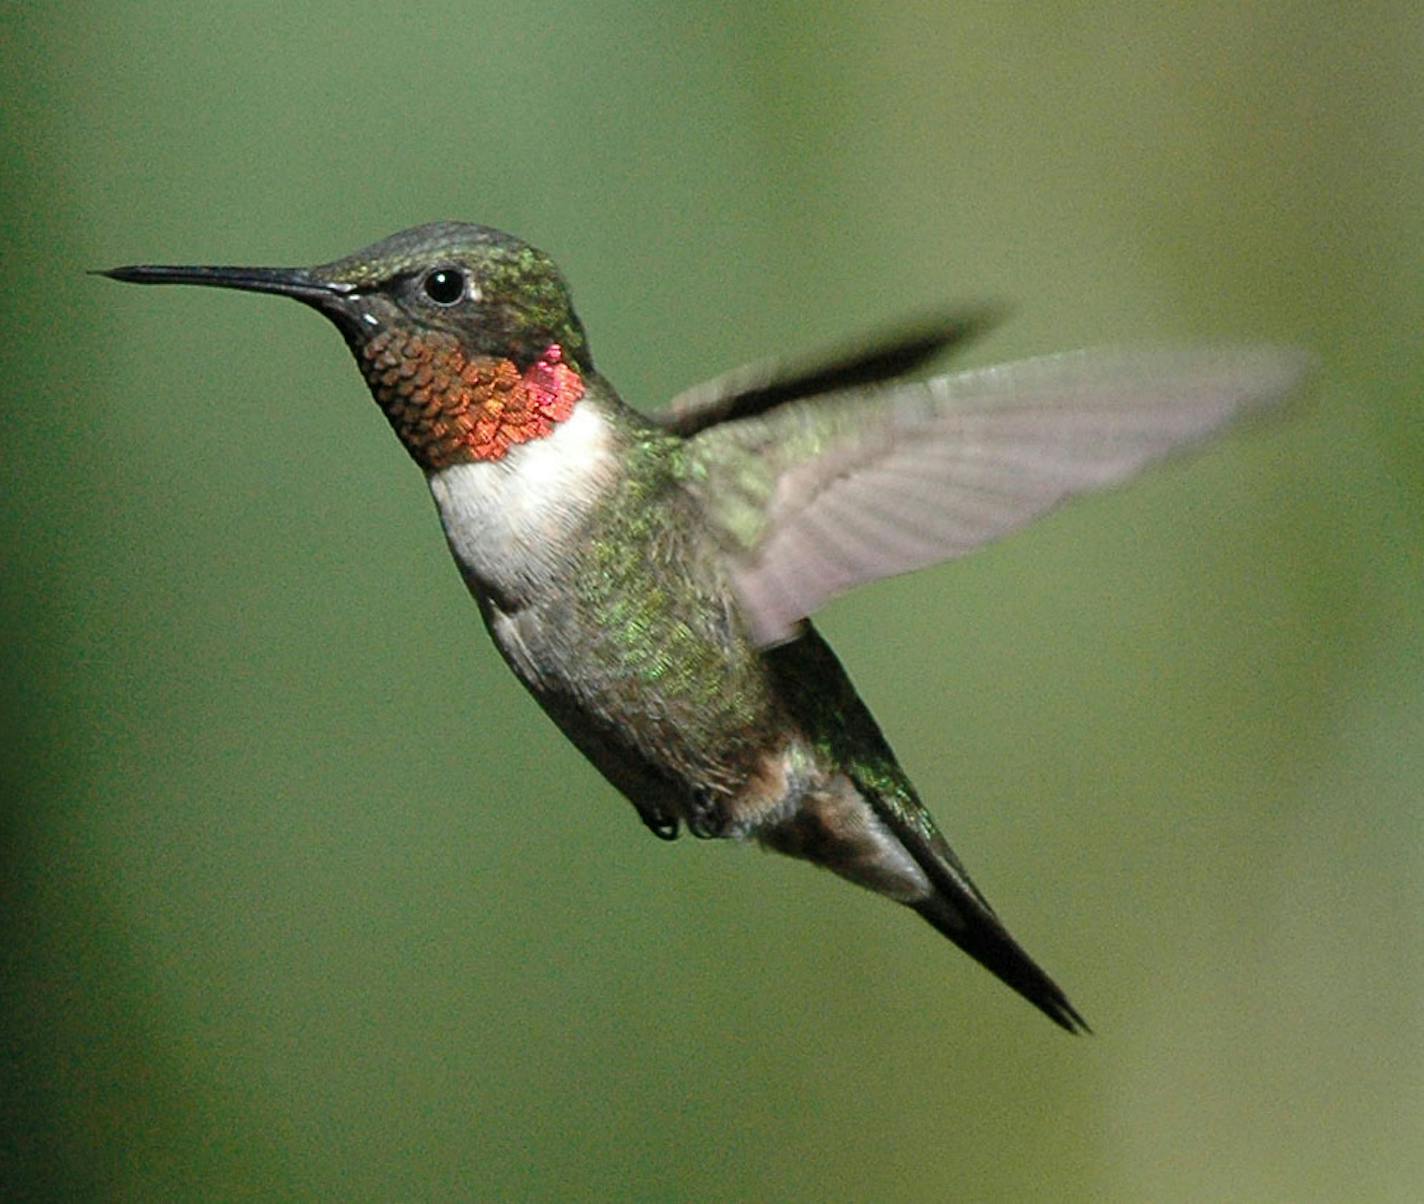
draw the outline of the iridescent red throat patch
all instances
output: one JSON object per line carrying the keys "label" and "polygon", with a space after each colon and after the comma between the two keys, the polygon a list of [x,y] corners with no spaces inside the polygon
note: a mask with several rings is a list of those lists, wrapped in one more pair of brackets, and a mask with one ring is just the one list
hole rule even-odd
{"label": "iridescent red throat patch", "polygon": [[362,348],[362,371],[395,431],[417,462],[426,470],[443,468],[455,463],[501,459],[512,445],[548,437],[558,423],[570,417],[585,388],[581,375],[564,361],[561,346],[552,343],[522,374],[511,360],[490,357],[468,358],[453,337],[387,330],[377,334]]}

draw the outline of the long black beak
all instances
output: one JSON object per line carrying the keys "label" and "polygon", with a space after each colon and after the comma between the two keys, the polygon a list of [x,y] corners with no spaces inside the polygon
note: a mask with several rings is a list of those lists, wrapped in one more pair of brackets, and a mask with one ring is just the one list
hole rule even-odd
{"label": "long black beak", "polygon": [[90,273],[121,281],[146,284],[183,284],[227,288],[283,295],[317,305],[351,295],[357,291],[357,285],[323,280],[307,268],[284,268],[200,266],[132,265]]}

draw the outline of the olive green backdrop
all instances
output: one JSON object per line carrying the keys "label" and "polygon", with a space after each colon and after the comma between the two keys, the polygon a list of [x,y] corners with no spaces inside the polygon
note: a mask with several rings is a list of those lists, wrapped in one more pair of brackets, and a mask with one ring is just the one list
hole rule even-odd
{"label": "olive green backdrop", "polygon": [[[13,5],[4,6],[4,553],[3,1182],[39,1198],[1412,1200],[1424,1193],[1424,368],[1424,22],[1415,3],[1207,5],[758,3],[735,4]],[[742,360],[835,340],[947,301],[999,300],[1013,318],[970,353],[972,363],[1098,342],[1271,338],[1311,345],[1323,361],[1313,395],[1294,412],[963,562],[869,589],[830,608],[822,622],[948,833],[1014,930],[1083,1008],[1099,1035],[1070,1040],[909,915],[803,866],[716,843],[660,844],[553,729],[502,668],[449,561],[425,491],[324,321],[280,299],[114,285],[82,271],[132,261],[315,263],[417,222],[449,216],[504,226],[550,251],[569,274],[602,369],[640,406]]]}

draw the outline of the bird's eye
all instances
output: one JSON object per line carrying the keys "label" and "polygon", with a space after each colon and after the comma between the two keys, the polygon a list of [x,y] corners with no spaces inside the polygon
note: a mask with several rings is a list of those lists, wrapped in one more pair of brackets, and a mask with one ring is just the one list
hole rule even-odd
{"label": "bird's eye", "polygon": [[439,305],[450,306],[462,299],[466,290],[466,279],[463,272],[452,268],[440,268],[431,272],[424,278],[422,286],[426,296]]}

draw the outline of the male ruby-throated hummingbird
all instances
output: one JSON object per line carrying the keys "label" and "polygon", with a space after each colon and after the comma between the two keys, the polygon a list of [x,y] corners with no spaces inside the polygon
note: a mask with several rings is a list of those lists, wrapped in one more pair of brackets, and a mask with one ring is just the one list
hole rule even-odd
{"label": "male ruby-throated hummingbird", "polygon": [[503,657],[562,731],[624,795],[655,834],[736,838],[814,862],[909,907],[1067,1030],[1087,1028],[1069,999],[1012,938],[942,836],[832,651],[807,619],[824,601],[856,585],[961,555],[1028,522],[1074,494],[1115,484],[1161,456],[1292,390],[1307,365],[1300,352],[1262,345],[1211,351],[1066,354],[907,383],[892,380],[965,339],[982,324],[972,313],[820,363],[752,365],[683,394],[659,415],[632,410],[598,372],[564,280],[546,254],[487,226],[442,222],[408,230],[335,262],[307,269],[136,265],[103,273],[121,281],[209,285],[291,296],[327,315],[343,334],[378,405],[427,479],[453,556]]}

